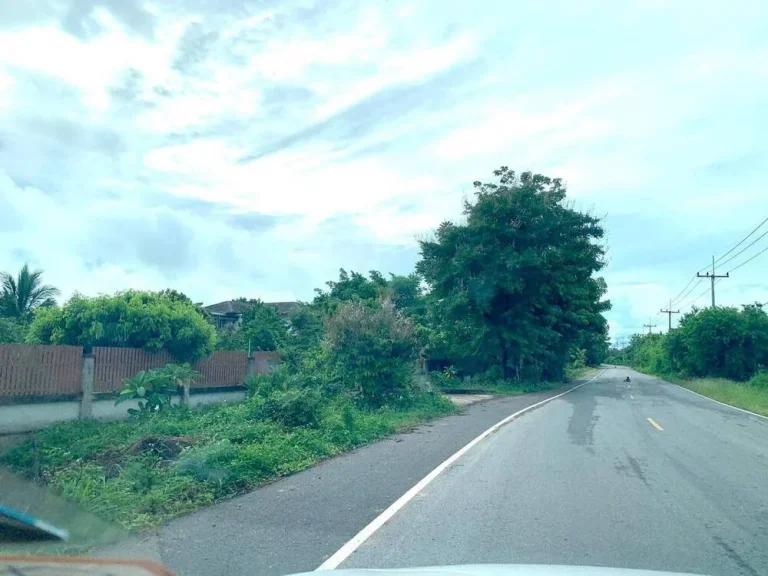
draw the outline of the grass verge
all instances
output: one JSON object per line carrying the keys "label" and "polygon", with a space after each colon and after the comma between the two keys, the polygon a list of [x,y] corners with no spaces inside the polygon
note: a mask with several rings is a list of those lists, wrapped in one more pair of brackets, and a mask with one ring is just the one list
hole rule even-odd
{"label": "grass verge", "polygon": [[376,409],[364,409],[340,397],[320,406],[318,417],[310,426],[290,427],[273,418],[265,418],[264,401],[257,397],[238,404],[208,406],[200,410],[175,410],[146,418],[107,423],[90,420],[66,422],[35,433],[31,439],[3,453],[0,462],[11,470],[50,488],[60,496],[103,519],[129,530],[141,530],[304,469],[322,460],[434,418],[455,412],[456,408],[439,394],[424,394],[403,404]]}
{"label": "grass verge", "polygon": [[685,379],[674,376],[662,376],[666,380],[672,382],[693,391],[723,403],[763,415],[768,417],[768,389],[756,387],[748,384],[720,378]]}
{"label": "grass verge", "polygon": [[726,404],[753,412],[761,415],[768,416],[768,377],[764,376],[766,372],[760,373],[747,382],[740,382],[723,378],[684,378],[674,374],[657,373],[638,367],[632,367],[637,371],[649,375],[655,376],[664,380],[681,386],[702,395]]}

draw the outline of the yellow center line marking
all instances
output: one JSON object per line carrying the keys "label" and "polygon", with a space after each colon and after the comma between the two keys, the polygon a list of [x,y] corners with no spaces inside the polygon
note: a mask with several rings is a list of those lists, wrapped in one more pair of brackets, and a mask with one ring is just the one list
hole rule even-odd
{"label": "yellow center line marking", "polygon": [[655,428],[660,431],[662,431],[664,430],[662,426],[661,426],[655,421],[652,418],[648,417],[647,419],[650,424]]}

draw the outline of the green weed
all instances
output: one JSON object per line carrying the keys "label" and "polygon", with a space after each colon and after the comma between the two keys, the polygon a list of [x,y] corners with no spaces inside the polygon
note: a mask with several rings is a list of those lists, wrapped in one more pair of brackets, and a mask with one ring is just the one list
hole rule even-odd
{"label": "green weed", "polygon": [[297,391],[289,389],[262,396],[257,395],[242,403],[213,405],[200,410],[174,409],[145,418],[119,422],[73,421],[47,428],[1,456],[0,461],[14,471],[45,484],[63,497],[100,517],[130,530],[147,528],[210,504],[218,500],[259,486],[275,478],[297,472],[321,460],[436,417],[455,412],[454,406],[441,396],[430,394],[417,395],[378,409],[365,406],[342,397],[320,399],[313,391]]}

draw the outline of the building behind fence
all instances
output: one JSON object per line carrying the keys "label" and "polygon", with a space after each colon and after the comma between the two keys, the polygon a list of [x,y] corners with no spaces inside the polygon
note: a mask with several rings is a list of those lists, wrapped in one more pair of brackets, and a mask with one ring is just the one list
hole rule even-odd
{"label": "building behind fence", "polygon": [[[113,397],[122,387],[124,379],[132,377],[140,371],[159,368],[176,361],[165,351],[153,353],[131,348],[94,347],[91,354],[84,354],[83,347],[13,344],[0,344],[0,405],[74,401],[79,403],[78,417],[91,417],[94,400]],[[245,351],[219,351],[191,366],[202,375],[191,384],[191,393],[214,392],[241,387],[249,374],[265,374],[280,360],[276,352],[255,352],[249,357]]]}

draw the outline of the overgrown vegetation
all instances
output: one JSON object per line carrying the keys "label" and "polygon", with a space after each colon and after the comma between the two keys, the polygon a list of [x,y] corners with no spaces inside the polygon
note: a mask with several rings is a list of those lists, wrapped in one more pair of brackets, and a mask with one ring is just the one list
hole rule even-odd
{"label": "overgrown vegetation", "polygon": [[752,304],[741,308],[725,307],[694,309],[682,317],[678,327],[667,334],[634,335],[628,346],[620,350],[611,349],[608,362],[629,365],[640,371],[660,376],[679,383],[693,390],[723,402],[768,415],[768,315],[760,304]]}
{"label": "overgrown vegetation", "polygon": [[[289,388],[264,396],[256,394],[246,402],[230,405],[214,405],[201,410],[189,410],[175,407],[147,418],[134,418],[121,422],[75,421],[51,427],[35,434],[32,440],[18,446],[3,456],[2,461],[13,470],[45,483],[66,498],[99,515],[130,529],[145,528],[305,468],[320,460],[432,418],[453,412],[453,405],[437,394],[423,394],[376,409],[351,401],[344,396],[328,397],[317,390]],[[270,387],[279,391],[285,382],[271,382]]]}
{"label": "overgrown vegetation", "polygon": [[416,351],[412,323],[387,297],[372,308],[361,302],[353,301],[340,306],[329,318],[325,342],[330,369],[343,387],[369,404],[380,406],[392,400],[400,400],[408,395],[413,385],[415,367],[414,363]]}

